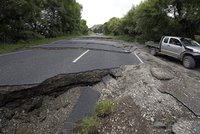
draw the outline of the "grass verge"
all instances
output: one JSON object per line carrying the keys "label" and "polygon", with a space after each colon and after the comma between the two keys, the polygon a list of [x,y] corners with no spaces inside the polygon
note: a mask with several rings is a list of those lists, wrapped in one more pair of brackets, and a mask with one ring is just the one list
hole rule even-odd
{"label": "grass verge", "polygon": [[53,38],[49,38],[34,40],[29,41],[25,42],[20,42],[13,44],[0,44],[0,54],[2,53],[6,53],[15,51],[28,48],[32,46],[40,45],[44,44],[48,44],[48,43],[60,40],[69,39],[76,37],[78,36],[63,36],[61,37]]}
{"label": "grass verge", "polygon": [[93,111],[93,116],[89,118],[85,118],[82,120],[76,123],[73,128],[72,133],[89,134],[98,134],[98,129],[101,123],[101,119],[106,117],[115,112],[116,110],[116,105],[113,101],[109,100],[102,100],[104,101],[99,101],[95,107]]}

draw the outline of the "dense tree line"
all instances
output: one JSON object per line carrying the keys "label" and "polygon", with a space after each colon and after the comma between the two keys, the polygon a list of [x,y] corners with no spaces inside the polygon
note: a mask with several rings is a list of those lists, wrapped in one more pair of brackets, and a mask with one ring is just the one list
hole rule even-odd
{"label": "dense tree line", "polygon": [[195,36],[200,34],[200,4],[199,0],[146,0],[137,6],[132,8],[123,18],[113,18],[111,19],[103,25],[103,30],[104,34],[123,35],[128,35],[139,39],[146,40],[151,40],[158,41],[162,35],[167,35],[182,36],[187,37],[194,38]]}
{"label": "dense tree line", "polygon": [[103,25],[99,24],[100,25],[94,25],[94,26],[90,28],[92,32],[97,33],[103,33]]}
{"label": "dense tree line", "polygon": [[82,8],[80,4],[75,1],[77,0],[2,0],[0,6],[0,42],[15,42],[21,40],[25,40],[41,38],[50,38],[69,34],[76,33],[81,33],[85,34],[89,31],[85,20],[81,20],[81,12]]}

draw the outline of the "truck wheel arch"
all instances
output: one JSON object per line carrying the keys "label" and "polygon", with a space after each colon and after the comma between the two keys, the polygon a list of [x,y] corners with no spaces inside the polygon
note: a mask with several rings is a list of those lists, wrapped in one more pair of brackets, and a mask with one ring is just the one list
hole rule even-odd
{"label": "truck wheel arch", "polygon": [[181,60],[182,62],[185,56],[190,56],[194,58],[195,60],[195,58],[192,54],[188,53],[183,53],[181,56]]}
{"label": "truck wheel arch", "polygon": [[182,60],[184,67],[185,67],[189,69],[191,69],[195,68],[196,64],[196,62],[195,57],[191,54],[185,54],[182,56]]}

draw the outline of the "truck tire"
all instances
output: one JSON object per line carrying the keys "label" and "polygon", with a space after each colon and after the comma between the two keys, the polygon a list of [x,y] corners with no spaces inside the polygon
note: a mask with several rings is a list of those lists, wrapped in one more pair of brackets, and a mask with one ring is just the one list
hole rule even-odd
{"label": "truck tire", "polygon": [[154,56],[156,56],[157,55],[156,48],[152,47],[150,47],[149,50],[150,54]]}
{"label": "truck tire", "polygon": [[195,59],[191,56],[185,56],[183,59],[183,66],[189,69],[191,69],[195,68],[196,64],[196,63]]}

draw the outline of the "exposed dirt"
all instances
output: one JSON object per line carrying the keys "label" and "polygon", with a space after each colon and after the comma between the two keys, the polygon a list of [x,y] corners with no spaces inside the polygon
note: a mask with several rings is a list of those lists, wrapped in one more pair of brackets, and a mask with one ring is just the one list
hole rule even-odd
{"label": "exposed dirt", "polygon": [[118,73],[117,69],[106,69],[104,70],[93,70],[95,71],[67,74],[59,75],[55,77],[49,79],[38,85],[28,86],[16,86],[0,87],[0,104],[0,133],[11,134],[53,134],[58,133],[63,126],[65,121],[75,105],[79,97],[81,92],[79,87],[86,86],[91,86],[101,81],[103,76],[110,75],[114,77],[118,77]]}
{"label": "exposed dirt", "polygon": [[[177,122],[181,118],[190,119],[194,119],[196,118],[192,112],[191,112],[174,98],[169,95],[161,93],[158,89],[162,87],[164,81],[159,80],[161,76],[159,76],[159,79],[153,76],[151,70],[152,66],[147,64],[143,64],[136,66],[129,66],[123,67],[123,76],[117,79],[110,79],[106,86],[102,83],[96,85],[96,89],[102,93],[101,99],[113,99],[117,101],[119,105],[116,113],[105,119],[103,119],[103,124],[99,131],[103,133],[137,133],[139,134],[148,133],[152,134],[157,133],[161,134],[166,133],[172,133],[172,128],[173,124]],[[131,128],[129,123],[132,121],[133,125]],[[165,78],[166,80],[166,76],[163,76],[162,80]],[[168,77],[171,79],[173,77]]]}
{"label": "exposed dirt", "polygon": [[[116,100],[119,104],[117,111],[112,115],[102,120],[103,123],[99,131],[103,133],[136,133],[140,134],[147,133],[153,134],[158,133],[158,134],[169,133],[176,133],[178,134],[185,131],[188,134],[192,133],[195,128],[191,127],[191,120],[198,120],[198,117],[185,106],[181,103],[175,98],[168,94],[160,92],[164,88],[174,90],[192,87],[200,87],[199,77],[200,75],[194,71],[188,70],[184,68],[173,63],[163,61],[146,53],[143,49],[138,50],[134,50],[146,63],[134,66],[126,66],[121,68],[122,72],[122,76],[117,79],[110,78],[107,82],[102,82],[95,86],[97,90],[101,92],[101,99],[112,99]],[[184,124],[180,125],[174,125],[181,119],[185,120]],[[132,127],[127,123],[135,119],[135,121]],[[182,130],[178,131],[179,129],[175,127],[181,126]],[[190,130],[188,130],[188,126],[190,126]],[[172,131],[172,128],[177,131]],[[196,122],[199,124],[199,121]],[[136,125],[140,124],[140,126]],[[199,127],[198,125],[195,126]]]}
{"label": "exposed dirt", "polygon": [[[67,117],[76,103],[76,102],[79,97],[80,93],[80,89],[79,88],[75,88],[63,93],[57,93],[51,94],[47,96],[40,96],[24,100],[17,101],[14,103],[10,103],[3,107],[1,107],[1,113],[2,119],[1,117],[2,128],[1,133],[10,134],[44,134],[48,133],[49,134],[53,134],[58,133]],[[15,105],[18,104],[20,105]]]}
{"label": "exposed dirt", "polygon": [[148,133],[149,129],[148,127],[144,127],[150,122],[141,116],[141,112],[139,106],[136,105],[133,100],[130,96],[128,96],[123,98],[116,104],[118,105],[117,110],[116,112],[108,117],[105,118],[101,125],[101,127],[99,130],[100,133],[107,133],[112,134],[116,133],[118,134],[122,133],[133,134],[137,134]]}

